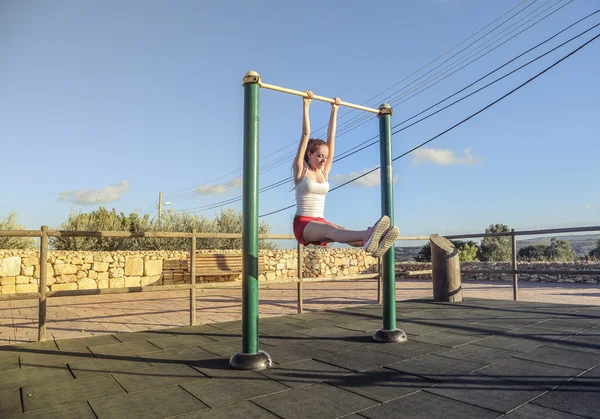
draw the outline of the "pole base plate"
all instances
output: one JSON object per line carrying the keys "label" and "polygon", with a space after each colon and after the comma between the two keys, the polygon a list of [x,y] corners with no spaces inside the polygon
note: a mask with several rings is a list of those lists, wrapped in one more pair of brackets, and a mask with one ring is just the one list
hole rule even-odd
{"label": "pole base plate", "polygon": [[258,353],[251,354],[240,352],[233,355],[230,359],[229,364],[231,368],[239,370],[249,370],[254,371],[266,369],[272,366],[272,361],[268,353],[261,351],[256,352]]}
{"label": "pole base plate", "polygon": [[402,330],[398,329],[390,330],[380,329],[373,334],[373,338],[376,342],[385,343],[394,343],[405,342],[407,339],[406,334]]}

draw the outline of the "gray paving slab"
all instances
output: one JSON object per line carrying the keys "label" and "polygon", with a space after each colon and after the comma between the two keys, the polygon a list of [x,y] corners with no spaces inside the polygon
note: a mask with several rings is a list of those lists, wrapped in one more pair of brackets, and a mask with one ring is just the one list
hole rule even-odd
{"label": "gray paving slab", "polygon": [[589,329],[597,325],[597,321],[590,321],[589,319],[581,318],[555,318],[536,324],[536,326],[541,329],[557,330],[560,331],[576,333]]}
{"label": "gray paving slab", "polygon": [[48,409],[38,410],[12,416],[8,419],[70,419],[74,418],[81,419],[97,419],[90,406],[85,402],[79,402],[67,405],[63,405]]}
{"label": "gray paving slab", "polygon": [[382,328],[382,321],[378,320],[361,320],[354,318],[352,322],[345,322],[341,323],[336,321],[336,326],[344,329],[366,333],[367,332],[373,332]]}
{"label": "gray paving slab", "polygon": [[332,365],[358,372],[369,370],[398,362],[405,359],[404,357],[383,352],[371,351],[368,352],[368,356],[364,356],[367,350],[363,350],[349,351],[336,354],[328,353],[322,353],[314,355],[314,359]]}
{"label": "gray paving slab", "polygon": [[233,377],[206,378],[188,382],[181,384],[181,387],[196,397],[208,406],[212,408],[229,404],[241,402],[249,399],[270,394],[289,391],[289,387],[254,372],[243,376]]}
{"label": "gray paving slab", "polygon": [[[281,364],[303,360],[311,359],[321,352],[317,349],[303,345],[291,343],[283,343],[276,346],[262,344],[260,348],[271,356],[271,358],[274,363]],[[240,346],[237,351],[241,350]]]}
{"label": "gray paving slab", "polygon": [[117,343],[102,345],[89,345],[88,348],[96,357],[110,356],[133,355],[151,352],[155,352],[162,349],[147,341],[134,341],[136,342]]}
{"label": "gray paving slab", "polygon": [[546,392],[546,390],[541,388],[521,383],[475,374],[463,376],[451,381],[441,383],[424,391],[481,407],[501,413],[506,413],[537,397]]}
{"label": "gray paving slab", "polygon": [[364,350],[373,345],[375,341],[372,338],[371,334],[363,334],[357,331],[355,335],[334,337],[314,337],[300,341],[300,344],[317,350],[321,352],[339,353],[356,350]]}
{"label": "gray paving slab", "polygon": [[205,350],[199,347],[189,346],[187,347],[177,348],[146,353],[144,354],[140,354],[140,357],[146,361],[154,365],[163,364],[184,364],[194,365],[201,360],[215,358],[218,356],[213,353]]}
{"label": "gray paving slab", "polygon": [[19,352],[17,351],[8,350],[7,346],[6,349],[0,349],[0,372],[19,368]]}
{"label": "gray paving slab", "polygon": [[161,387],[165,387],[190,381],[204,378],[203,374],[187,365],[181,364],[160,364],[155,367],[151,367],[140,369],[134,372],[127,372],[113,373],[112,375],[117,382],[124,388],[127,393],[131,393]]}
{"label": "gray paving slab", "polygon": [[422,356],[416,357],[386,366],[388,368],[409,374],[423,377],[437,381],[448,381],[462,375],[466,375],[487,365],[463,360],[452,359],[432,354],[427,354]]}
{"label": "gray paving slab", "polygon": [[42,366],[62,365],[82,359],[94,359],[95,357],[88,348],[79,348],[67,351],[51,350],[23,350],[20,354],[20,364],[21,368],[28,368]]}
{"label": "gray paving slab", "polygon": [[252,377],[262,379],[265,377],[256,375],[259,373],[251,371],[232,369],[229,365],[229,357],[220,357],[217,358],[201,360],[194,364],[192,367],[207,377],[212,378],[218,378],[251,379]]}
{"label": "gray paving slab", "polygon": [[568,350],[575,350],[585,352],[600,353],[600,330],[596,331],[598,329],[590,329],[592,330],[575,335],[569,336],[557,342],[550,343],[549,346],[567,349]]}
{"label": "gray paving slab", "polygon": [[442,331],[447,329],[447,325],[439,325],[423,324],[422,322],[410,321],[405,321],[401,318],[397,320],[397,327],[403,331],[407,334],[415,336],[425,335]]}
{"label": "gray paving slab", "polygon": [[140,369],[146,368],[152,366],[147,362],[138,356],[130,356],[126,357],[120,357],[96,359],[84,359],[68,363],[70,370],[77,379],[100,375],[108,374],[118,372],[134,372]]}
{"label": "gray paving slab", "polygon": [[177,336],[155,337],[148,339],[148,342],[160,349],[164,350],[183,347],[188,346],[201,346],[207,344],[214,344],[215,341],[205,336],[201,335],[184,335],[182,336]]}
{"label": "gray paving slab", "polygon": [[580,415],[574,415],[564,412],[535,405],[534,404],[529,403],[507,414],[505,417],[511,419],[581,419]]}
{"label": "gray paving slab", "polygon": [[208,407],[185,390],[178,386],[170,386],[129,394],[109,397],[88,401],[98,419],[121,419],[125,418],[130,419],[160,419],[205,409]]}
{"label": "gray paving slab", "polygon": [[291,363],[282,364],[259,372],[260,374],[284,384],[289,387],[294,388],[304,386],[321,382],[334,380],[353,373],[350,370],[332,365],[313,360],[304,360]]}
{"label": "gray paving slab", "polygon": [[111,344],[120,343],[118,339],[112,335],[100,335],[102,336],[82,337],[83,338],[64,339],[55,341],[58,348],[62,351],[68,351],[76,349],[80,349],[88,347],[90,345],[107,345]]}
{"label": "gray paving slab", "polygon": [[364,417],[374,419],[385,419],[399,417],[410,419],[421,419],[425,417],[429,419],[446,419],[452,417],[464,419],[479,419],[498,418],[498,413],[490,410],[422,391],[420,391],[375,407],[361,411],[359,414]]}
{"label": "gray paving slab", "polygon": [[277,416],[258,406],[250,401],[242,401],[244,402],[194,412],[175,417],[177,419],[257,419],[277,419]]}
{"label": "gray paving slab", "polygon": [[440,332],[419,336],[415,336],[413,340],[429,343],[437,345],[450,347],[454,347],[471,343],[484,339],[487,335],[476,335],[458,334],[453,332],[447,331]]}
{"label": "gray paving slab", "polygon": [[254,399],[254,403],[266,409],[280,417],[288,419],[323,419],[336,418],[359,411],[378,404],[379,403],[361,396],[327,384],[314,384],[275,394]]}
{"label": "gray paving slab", "polygon": [[436,384],[436,382],[425,378],[407,374],[385,368],[377,368],[371,370],[345,376],[332,380],[325,381],[326,383],[380,402],[386,402],[418,391]]}
{"label": "gray paving slab", "polygon": [[574,368],[586,370],[600,364],[600,353],[591,353],[548,346],[544,346],[530,352],[517,355],[514,357],[540,362]]}
{"label": "gray paving slab", "polygon": [[87,378],[75,379],[54,383],[37,383],[33,385],[25,385],[22,390],[24,412],[40,410],[57,406],[76,403],[82,400],[88,401],[94,399],[114,395],[125,394],[125,392],[113,378],[107,374]]}
{"label": "gray paving slab", "polygon": [[438,351],[442,349],[446,349],[447,347],[424,342],[420,342],[413,339],[408,339],[407,341],[398,343],[377,343],[367,346],[367,350],[377,351],[400,356],[406,358],[412,358],[412,357]]}
{"label": "gray paving slab", "polygon": [[22,411],[21,394],[19,388],[14,388],[12,389],[0,390],[0,418],[5,418],[9,417],[13,415],[20,414]]}
{"label": "gray paving slab", "polygon": [[[222,356],[228,355],[230,356],[242,350],[242,340],[240,339],[221,342],[217,342],[213,341],[209,343],[198,345],[200,348],[215,354]],[[259,342],[259,349],[262,349],[263,344]]]}
{"label": "gray paving slab", "polygon": [[450,358],[469,361],[489,365],[511,357],[522,352],[471,344],[467,345],[463,345],[455,348],[444,348],[437,352],[435,354]]}
{"label": "gray paving slab", "polygon": [[524,359],[512,358],[481,369],[476,372],[478,374],[513,381],[521,382],[547,389],[553,388],[584,372],[586,369],[577,368],[573,368],[545,363],[532,361]]}
{"label": "gray paving slab", "polygon": [[471,344],[473,345],[478,345],[520,352],[528,352],[548,344],[549,343],[526,335],[516,336],[511,336],[502,335],[489,337],[477,341]]}
{"label": "gray paving slab", "polygon": [[597,373],[595,377],[586,376],[585,374],[578,378],[564,384],[532,402],[533,404],[560,411],[590,418],[600,418],[599,399],[600,401],[600,374]]}
{"label": "gray paving slab", "polygon": [[59,366],[53,366],[21,369],[2,372],[2,378],[0,381],[0,390],[18,388],[38,382],[51,382],[56,383],[62,381],[74,380],[66,365],[61,365]]}
{"label": "gray paving slab", "polygon": [[171,333],[168,329],[159,329],[157,330],[151,330],[143,332],[137,332],[133,333],[129,332],[122,333],[118,333],[112,334],[116,339],[121,342],[129,342],[134,341],[147,340],[170,337],[176,336],[175,333]]}

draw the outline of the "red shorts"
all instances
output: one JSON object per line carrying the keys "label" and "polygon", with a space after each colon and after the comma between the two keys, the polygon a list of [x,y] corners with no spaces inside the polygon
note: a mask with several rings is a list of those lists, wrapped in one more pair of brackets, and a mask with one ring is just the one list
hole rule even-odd
{"label": "red shorts", "polygon": [[318,242],[320,241],[310,242],[305,242],[303,235],[304,230],[307,224],[311,222],[318,222],[326,224],[332,224],[323,218],[318,217],[302,216],[295,216],[293,223],[294,234],[298,242],[303,245],[313,244],[316,245],[325,246],[330,242],[326,241]]}

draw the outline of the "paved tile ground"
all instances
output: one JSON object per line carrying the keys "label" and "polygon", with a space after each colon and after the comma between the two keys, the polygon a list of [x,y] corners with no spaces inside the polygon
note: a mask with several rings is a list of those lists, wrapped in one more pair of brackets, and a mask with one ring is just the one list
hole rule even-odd
{"label": "paved tile ground", "polygon": [[[119,294],[99,296],[48,298],[47,331],[49,339],[65,339],[123,332],[152,330],[189,325],[189,293],[185,291]],[[308,312],[376,303],[377,295],[376,281],[321,283],[305,284],[304,289],[304,309]],[[0,345],[37,341],[37,299],[23,301],[0,302]],[[595,284],[565,284],[520,282],[520,301],[557,302],[571,304],[600,304],[600,286]],[[197,322],[202,324],[237,320],[241,319],[241,289],[199,291],[197,301]],[[260,317],[278,316],[296,313],[296,284],[274,285],[260,290]],[[506,282],[494,281],[463,281],[465,297],[512,300],[512,285]],[[432,295],[431,280],[410,279],[397,281],[397,300],[428,298]]]}
{"label": "paved tile ground", "polygon": [[600,305],[565,304],[470,298],[461,303],[435,303],[423,298],[397,302],[398,325],[407,332],[407,342],[391,344],[374,343],[371,336],[381,323],[382,306],[375,304],[358,304],[360,299],[353,290],[353,306],[301,314],[266,317],[260,320],[260,349],[272,355],[273,367],[259,372],[230,370],[228,363],[230,356],[241,349],[241,321],[235,320],[188,327],[177,327],[5,346],[0,347],[0,418],[16,419],[47,418],[145,418],[320,418],[522,418],[600,418]]}

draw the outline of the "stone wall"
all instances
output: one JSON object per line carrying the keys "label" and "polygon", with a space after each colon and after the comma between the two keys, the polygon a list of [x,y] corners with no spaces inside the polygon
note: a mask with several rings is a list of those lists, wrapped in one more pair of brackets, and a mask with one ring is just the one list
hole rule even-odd
{"label": "stone wall", "polygon": [[[172,265],[187,266],[187,252],[180,251],[102,252],[84,252],[50,251],[48,261],[47,290],[63,290],[113,288],[190,283],[187,268],[172,269]],[[307,278],[316,277],[327,277],[371,273],[376,271],[376,260],[359,249],[332,248],[328,249],[310,247],[304,250],[303,276]],[[39,282],[39,252],[35,250],[0,250],[0,293],[7,294],[37,291]],[[546,263],[519,263],[519,269],[541,269],[564,270],[566,274],[556,275],[521,274],[519,279],[529,281],[599,283],[599,276],[583,275],[569,275],[568,270],[600,270],[600,262]],[[297,277],[297,256],[295,250],[260,251],[259,256],[264,258],[266,270],[259,275],[260,280],[273,280]],[[474,262],[460,264],[463,269],[510,269],[511,263],[496,263]],[[401,271],[431,270],[431,263],[405,262],[397,264],[397,275],[402,276]],[[464,274],[462,279],[493,280],[512,280],[511,274]],[[239,274],[219,277],[205,277],[204,282],[240,280]],[[418,275],[411,278],[429,278],[431,275]],[[219,253],[239,253],[239,251],[219,251]],[[199,253],[214,253],[202,249]]]}

